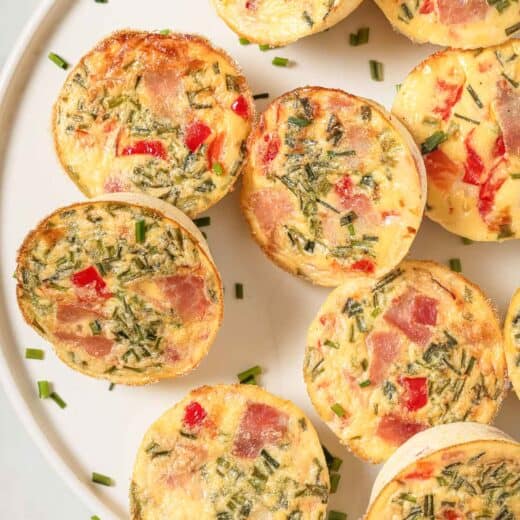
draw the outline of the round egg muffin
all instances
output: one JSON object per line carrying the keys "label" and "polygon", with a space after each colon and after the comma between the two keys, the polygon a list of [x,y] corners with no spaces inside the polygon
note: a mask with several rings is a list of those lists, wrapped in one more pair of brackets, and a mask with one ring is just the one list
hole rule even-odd
{"label": "round egg muffin", "polygon": [[394,520],[426,518],[448,520],[482,519],[513,520],[520,518],[520,444],[498,429],[485,425],[473,423],[455,423],[439,426],[418,434],[398,449],[381,470],[373,486],[369,508],[364,520]]}
{"label": "round egg muffin", "polygon": [[520,237],[520,44],[516,39],[502,45],[478,51],[447,50],[431,56],[410,73],[399,90],[392,111],[408,128],[422,148],[428,176],[428,194],[427,215],[450,231],[467,238],[482,241],[494,241]]}
{"label": "round egg muffin", "polygon": [[223,316],[223,298],[221,281],[204,239],[193,223],[177,209],[166,203],[141,194],[125,194],[121,193],[59,209],[42,221],[26,238],[19,252],[16,272],[18,304],[27,323],[52,344],[58,357],[72,368],[85,374],[123,384],[139,385],[182,375],[195,368],[207,353],[217,334]]}
{"label": "round egg muffin", "polygon": [[333,291],[323,305],[308,332],[304,371],[308,391],[316,410],[341,441],[360,458],[375,463],[384,462],[403,442],[416,433],[436,424],[460,421],[490,422],[494,417],[504,397],[506,389],[506,369],[500,325],[494,311],[480,290],[460,275],[432,262],[405,261],[395,270],[377,280],[362,277],[348,282]]}
{"label": "round egg muffin", "polygon": [[281,46],[289,44],[301,38],[326,30],[339,22],[347,16],[360,4],[362,0],[294,0],[290,1],[282,0],[211,0],[216,12],[233,31],[249,41],[274,46]]}
{"label": "round egg muffin", "polygon": [[505,351],[508,368],[508,373],[514,389],[517,395],[520,399],[520,290],[517,290],[512,298],[507,314],[504,327]]}
{"label": "round egg muffin", "polygon": [[426,42],[455,48],[474,49],[499,44],[506,40],[520,29],[520,8],[516,2],[508,0],[491,1],[483,0],[419,0],[415,1],[375,0],[377,4],[394,27],[399,31],[414,41],[420,43]]}
{"label": "round egg muffin", "polygon": [[254,385],[220,385],[215,387],[204,386],[193,391],[156,421],[146,433],[138,452],[134,468],[130,494],[132,520],[154,520],[170,518],[191,518],[199,520],[260,518],[266,520],[323,520],[329,493],[329,479],[326,462],[316,431],[303,412],[290,402],[279,398]]}
{"label": "round egg muffin", "polygon": [[121,31],[109,36],[83,57],[67,78],[54,108],[53,127],[56,150],[65,171],[87,197],[114,192],[144,192],[173,204],[192,218],[216,203],[230,191],[242,169],[246,141],[254,114],[254,106],[250,90],[235,62],[224,52],[213,47],[206,39],[192,35]]}
{"label": "round egg muffin", "polygon": [[340,91],[316,87],[308,87],[294,90],[280,97],[269,106],[252,132],[248,143],[249,155],[245,171],[241,198],[243,210],[255,239],[270,258],[284,269],[319,285],[335,286],[361,273],[374,277],[380,276],[395,267],[408,251],[420,225],[425,201],[425,174],[420,154],[406,130],[376,103]]}

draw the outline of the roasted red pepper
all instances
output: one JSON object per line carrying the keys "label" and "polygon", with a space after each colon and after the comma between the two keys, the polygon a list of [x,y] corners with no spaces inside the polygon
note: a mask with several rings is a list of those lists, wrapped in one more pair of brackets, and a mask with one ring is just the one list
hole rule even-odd
{"label": "roasted red pepper", "polygon": [[426,377],[403,377],[405,376],[399,378],[399,383],[403,386],[405,391],[402,400],[405,407],[410,411],[416,411],[424,407],[428,402],[428,381]]}
{"label": "roasted red pepper", "polygon": [[183,423],[186,427],[193,428],[200,426],[207,416],[207,412],[198,402],[194,401],[186,406],[183,421]]}
{"label": "roasted red pepper", "polygon": [[369,259],[362,259],[355,262],[350,266],[352,270],[358,271],[371,274],[372,273],[374,273],[375,269],[375,265],[373,261]]}
{"label": "roasted red pepper", "polygon": [[435,7],[434,4],[433,0],[424,0],[419,10],[420,15],[421,14],[429,14],[433,12]]}
{"label": "roasted red pepper", "polygon": [[203,123],[199,121],[195,121],[189,125],[186,129],[185,138],[185,143],[189,150],[193,153],[197,151],[198,149],[209,136],[211,134],[211,130],[208,126]]}
{"label": "roasted red pepper", "polygon": [[277,135],[273,135],[265,134],[264,136],[264,140],[267,144],[263,158],[263,163],[268,163],[274,160],[278,154],[281,144],[279,137]]}
{"label": "roasted red pepper", "polygon": [[351,178],[347,175],[345,175],[335,184],[334,189],[341,199],[345,199],[350,197],[353,188],[353,184]]}
{"label": "roasted red pepper", "polygon": [[426,480],[432,477],[434,473],[435,469],[435,463],[428,461],[418,461],[414,470],[406,474],[402,477],[406,480]]}
{"label": "roasted red pepper", "polygon": [[207,151],[207,159],[210,170],[215,163],[220,163],[220,159],[225,138],[225,133],[220,133],[214,138],[208,146]]}
{"label": "roasted red pepper", "polygon": [[93,265],[83,270],[75,273],[74,273],[71,278],[73,285],[80,288],[89,287],[93,288],[98,296],[104,298],[108,298],[113,295],[108,290],[105,282],[97,270]]}
{"label": "roasted red pepper", "polygon": [[163,145],[161,141],[146,141],[138,141],[131,145],[124,148],[121,153],[122,156],[141,155],[149,155],[166,160],[167,158],[167,152]]}
{"label": "roasted red pepper", "polygon": [[446,520],[461,520],[462,516],[456,511],[452,509],[448,509],[450,510],[445,510],[443,513],[443,518]]}
{"label": "roasted red pepper", "polygon": [[249,106],[247,101],[243,95],[241,95],[232,103],[231,108],[237,115],[245,119],[249,118]]}
{"label": "roasted red pepper", "polygon": [[496,158],[500,158],[504,156],[506,151],[505,146],[504,137],[503,139],[503,134],[502,134],[497,137],[497,138],[494,145],[493,152],[493,157]]}
{"label": "roasted red pepper", "polygon": [[466,152],[466,161],[464,165],[465,170],[465,174],[463,178],[463,182],[477,186],[481,184],[481,177],[485,167],[483,160],[473,146],[471,141],[474,131],[473,129],[467,136],[464,141]]}
{"label": "roasted red pepper", "polygon": [[491,174],[489,178],[480,187],[479,195],[479,199],[477,204],[480,215],[484,218],[490,213],[493,208],[497,191],[501,188],[506,179],[504,178],[506,177],[493,180],[493,174]]}
{"label": "roasted red pepper", "polygon": [[444,121],[448,120],[451,114],[452,109],[461,98],[463,89],[463,85],[453,84],[449,83],[442,79],[438,79],[437,84],[438,88],[444,93],[444,99],[443,104],[433,109],[433,112],[440,115]]}

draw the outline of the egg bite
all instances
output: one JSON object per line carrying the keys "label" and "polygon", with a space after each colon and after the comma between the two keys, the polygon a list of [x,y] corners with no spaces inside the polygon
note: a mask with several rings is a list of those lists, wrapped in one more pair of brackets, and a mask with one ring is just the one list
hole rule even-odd
{"label": "egg bite", "polygon": [[58,357],[70,367],[89,376],[106,379],[117,384],[140,385],[183,375],[196,367],[208,352],[222,322],[223,310],[223,296],[221,280],[204,238],[193,223],[177,209],[164,202],[142,194],[118,193],[59,209],[43,220],[26,238],[19,251],[16,272],[18,304],[27,323],[52,344]]}
{"label": "egg bite", "polygon": [[467,49],[477,49],[503,43],[520,29],[520,9],[517,3],[509,0],[499,1],[475,0],[417,0],[416,2],[391,0],[375,0],[394,28],[415,42],[420,43],[429,43],[456,48]]}
{"label": "egg bite", "polygon": [[410,73],[397,93],[392,112],[406,125],[422,149],[428,177],[428,194],[427,215],[453,233],[478,241],[495,241],[520,237],[520,115],[520,43],[514,39],[502,45],[477,51],[448,50],[432,55]]}
{"label": "egg bite", "polygon": [[381,276],[395,267],[408,251],[421,222],[426,194],[424,166],[419,152],[412,139],[402,125],[374,102],[336,90],[317,87],[298,88],[278,98],[268,107],[250,136],[241,200],[242,208],[255,239],[270,259],[289,272],[302,276],[313,283],[325,286],[336,286],[361,273],[371,277]]}
{"label": "egg bite", "polygon": [[83,57],[70,73],[55,104],[52,121],[55,146],[60,162],[69,176],[86,196],[91,197],[114,192],[142,192],[164,200],[193,217],[215,204],[231,190],[243,167],[246,140],[254,117],[254,105],[248,85],[235,62],[223,51],[212,46],[208,40],[198,36],[172,33],[162,34],[127,30],[111,34]]}
{"label": "egg bite", "polygon": [[459,421],[491,422],[504,398],[506,387],[506,369],[500,324],[495,312],[480,289],[460,275],[432,262],[418,261],[405,261],[395,270],[377,280],[361,277],[343,284],[332,292],[319,311],[308,332],[304,371],[307,389],[315,408],[321,417],[344,444],[357,456],[372,463],[382,463],[411,436],[433,425]]}
{"label": "egg bite", "polygon": [[205,386],[192,391],[151,426],[145,435],[136,458],[130,492],[131,520],[156,520],[160,518],[233,519],[243,518],[320,520],[324,518],[329,491],[329,478],[325,458],[316,432],[311,423],[294,404],[273,395],[255,385],[220,385],[212,387]]}
{"label": "egg bite", "polygon": [[520,399],[520,290],[517,290],[513,296],[506,316],[504,327],[505,351],[508,368],[508,373],[514,389],[517,395]]}
{"label": "egg bite", "polygon": [[520,517],[519,477],[520,473],[520,444],[497,428],[475,423],[456,423],[438,426],[418,434],[398,449],[383,467],[373,486],[369,508],[363,520],[400,520],[404,518],[431,518],[447,520],[482,519],[506,519],[513,520]]}
{"label": "egg bite", "polygon": [[211,0],[216,12],[235,33],[251,42],[273,46],[281,46],[289,44],[299,39],[325,30],[333,26],[349,15],[363,0],[293,0],[289,2],[285,0]]}

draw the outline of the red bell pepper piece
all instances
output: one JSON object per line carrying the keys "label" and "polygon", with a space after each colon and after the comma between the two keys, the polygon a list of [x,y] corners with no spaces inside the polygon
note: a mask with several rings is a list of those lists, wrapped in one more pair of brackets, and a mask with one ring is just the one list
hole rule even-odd
{"label": "red bell pepper piece", "polygon": [[435,7],[434,4],[433,0],[425,0],[422,4],[419,10],[420,15],[421,14],[429,14],[433,12]]}
{"label": "red bell pepper piece", "polygon": [[495,158],[499,158],[504,156],[506,152],[504,138],[503,139],[503,134],[502,134],[497,137],[497,138],[494,145],[493,152],[493,157]]}
{"label": "red bell pepper piece", "polygon": [[247,101],[243,95],[241,95],[232,103],[231,108],[237,115],[245,119],[249,118],[249,106]]}
{"label": "red bell pepper piece", "polygon": [[433,109],[433,112],[440,115],[444,121],[448,120],[451,114],[452,109],[456,103],[460,100],[463,90],[463,85],[451,84],[442,79],[437,81],[437,85],[439,88],[445,95],[443,104]]}
{"label": "red bell pepper piece", "polygon": [[184,425],[190,428],[194,428],[200,425],[204,420],[207,416],[207,412],[198,402],[194,401],[186,406],[183,421]]}
{"label": "red bell pepper piece", "polygon": [[196,152],[203,143],[211,133],[211,129],[206,125],[199,121],[195,121],[189,125],[186,129],[185,136],[185,143],[188,148],[192,153]]}
{"label": "red bell pepper piece", "polygon": [[161,141],[138,141],[131,145],[124,148],[121,153],[122,156],[143,155],[149,155],[166,160],[167,158],[167,153],[165,148]]}
{"label": "red bell pepper piece", "polygon": [[75,273],[74,273],[71,278],[73,285],[80,288],[87,287],[92,287],[99,297],[109,298],[113,295],[108,290],[105,282],[97,270],[93,265],[83,270]]}
{"label": "red bell pepper piece", "polygon": [[403,398],[403,405],[410,411],[416,411],[424,407],[428,402],[428,379],[425,377],[399,377],[399,383],[404,387],[405,391]]}
{"label": "red bell pepper piece", "polygon": [[466,151],[465,173],[463,178],[463,182],[477,186],[481,184],[481,177],[485,167],[483,160],[473,146],[471,142],[474,130],[472,130],[464,140]]}
{"label": "red bell pepper piece", "polygon": [[369,259],[361,259],[355,262],[350,266],[352,270],[359,271],[366,273],[374,273],[375,269],[375,265],[374,262]]}

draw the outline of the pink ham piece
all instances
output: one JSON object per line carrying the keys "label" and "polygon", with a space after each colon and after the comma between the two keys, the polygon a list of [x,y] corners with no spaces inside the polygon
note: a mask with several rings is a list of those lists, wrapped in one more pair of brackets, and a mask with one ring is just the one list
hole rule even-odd
{"label": "pink ham piece", "polygon": [[384,416],[380,420],[376,433],[380,438],[389,444],[396,446],[399,446],[414,435],[427,428],[427,426],[419,423],[405,421],[402,417],[395,414],[389,414]]}
{"label": "pink ham piece", "polygon": [[520,156],[520,97],[504,79],[498,83],[497,87],[498,91],[495,105],[498,116],[500,126],[502,130],[505,148],[510,155]]}
{"label": "pink ham piece", "polygon": [[274,444],[280,442],[283,438],[287,431],[288,416],[284,413],[271,406],[261,403],[248,403],[247,408],[243,415],[234,441],[233,450],[233,455],[245,458],[253,458],[257,457],[265,446]]}
{"label": "pink ham piece", "polygon": [[66,303],[60,302],[57,304],[56,317],[57,321],[61,323],[74,323],[86,319],[94,319],[102,316],[101,314],[86,304],[88,302],[78,303]]}
{"label": "pink ham piece", "polygon": [[249,203],[261,229],[265,234],[271,238],[278,224],[295,209],[289,197],[289,195],[282,191],[277,189],[266,188],[253,193],[250,198]]}
{"label": "pink ham piece", "polygon": [[190,321],[203,318],[210,306],[210,302],[207,297],[205,283],[204,279],[200,276],[191,273],[183,275],[174,275],[162,278],[158,280],[158,284],[170,304],[176,311],[183,321]]}
{"label": "pink ham piece", "polygon": [[437,1],[440,22],[443,24],[450,25],[461,24],[485,19],[489,6],[486,0],[439,0]]}
{"label": "pink ham piece", "polygon": [[384,319],[402,331],[411,341],[424,346],[428,344],[432,333],[429,326],[436,325],[437,319],[437,309],[438,301],[434,299],[421,294],[411,288],[409,290],[393,300],[391,306],[384,315]]}
{"label": "pink ham piece", "polygon": [[394,331],[373,331],[366,337],[366,342],[370,352],[370,358],[369,378],[372,384],[378,384],[383,381],[387,373],[389,367],[398,356],[400,352],[401,343],[401,339],[398,333]]}
{"label": "pink ham piece", "polygon": [[86,337],[78,336],[72,333],[60,331],[55,331],[54,336],[60,341],[79,346],[85,350],[91,356],[99,358],[104,357],[111,352],[114,342],[111,340],[103,336],[92,336]]}

